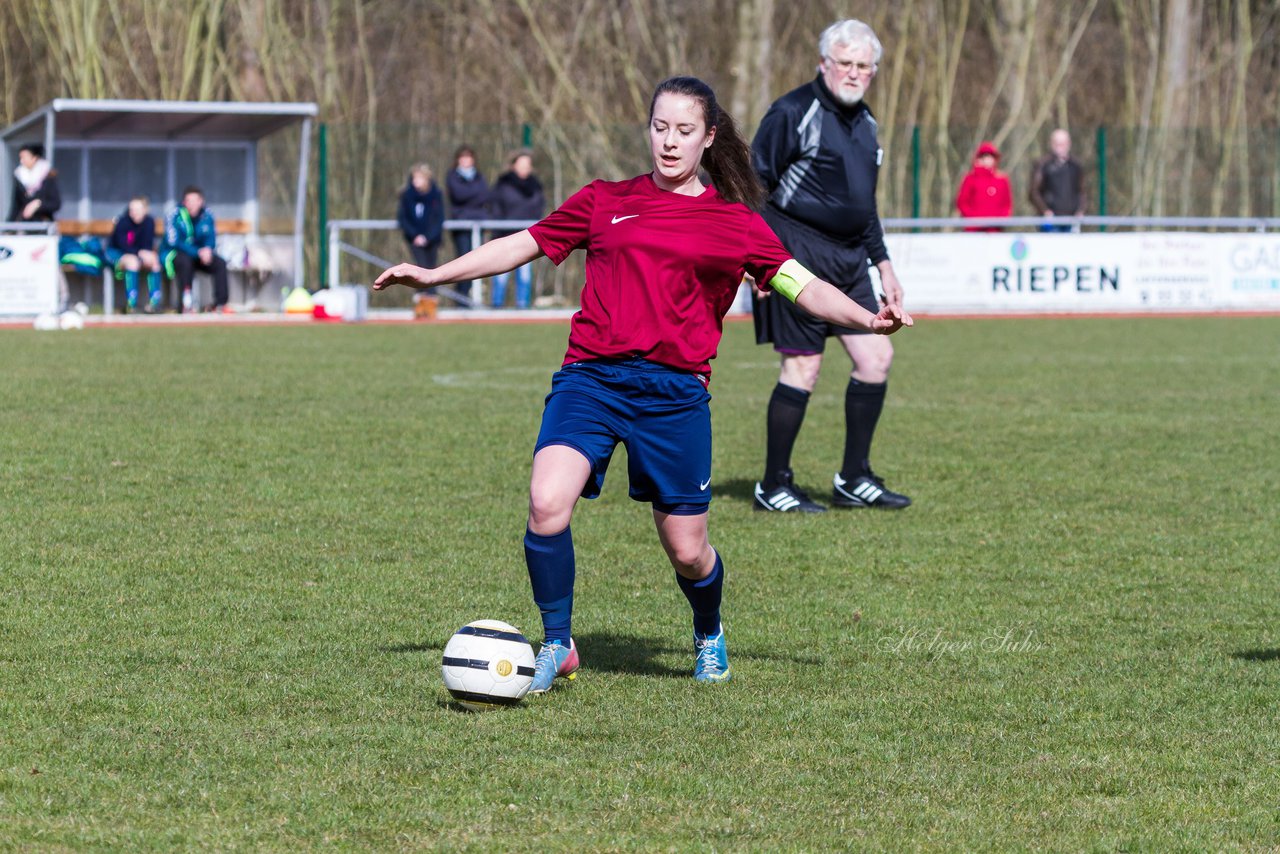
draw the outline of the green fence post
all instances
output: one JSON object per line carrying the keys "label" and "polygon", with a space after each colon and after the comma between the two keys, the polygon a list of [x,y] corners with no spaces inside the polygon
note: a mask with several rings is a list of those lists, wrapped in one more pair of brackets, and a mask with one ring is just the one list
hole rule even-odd
{"label": "green fence post", "polygon": [[321,122],[318,133],[318,184],[317,188],[318,198],[319,254],[319,289],[327,287],[328,277],[328,246],[327,223],[328,219],[327,202],[327,173],[328,169],[327,146],[327,125]]}
{"label": "green fence post", "polygon": [[530,123],[524,123],[522,126],[522,140],[521,144],[523,148],[532,148],[532,142],[533,138],[532,127]]}
{"label": "green fence post", "polygon": [[[1096,141],[1098,164],[1098,179],[1099,189],[1098,206],[1099,216],[1107,216],[1107,138],[1105,126],[1099,126],[1097,130]],[[1103,226],[1099,229],[1105,231],[1107,227]]]}
{"label": "green fence post", "polygon": [[913,125],[911,136],[912,182],[912,218],[916,219],[920,217],[921,194],[920,189],[920,169],[921,165],[920,152],[920,134],[918,125]]}

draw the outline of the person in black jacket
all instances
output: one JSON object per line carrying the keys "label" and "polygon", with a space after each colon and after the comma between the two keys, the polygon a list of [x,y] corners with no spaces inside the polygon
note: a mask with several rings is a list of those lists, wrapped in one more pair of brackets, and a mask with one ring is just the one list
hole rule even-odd
{"label": "person in black jacket", "polygon": [[[454,166],[447,175],[446,183],[451,211],[451,218],[457,220],[476,220],[488,218],[489,187],[483,175],[477,168],[473,148],[464,145],[456,151]],[[460,257],[473,249],[472,234],[470,230],[454,230],[452,236],[456,255]],[[465,281],[456,284],[453,289],[463,296],[470,296],[472,281]]]}
{"label": "person in black jacket", "polygon": [[[543,188],[539,180],[533,173],[532,151],[521,149],[513,154],[510,160],[510,168],[495,181],[492,194],[493,206],[493,216],[498,219],[515,220],[541,220],[545,207],[545,198]],[[532,302],[532,263],[527,263],[515,269],[516,285],[515,301],[517,308],[528,309]],[[495,309],[504,307],[510,273],[501,273],[494,276],[491,304]],[[517,233],[513,231],[500,231],[493,234],[495,238]]]}
{"label": "person in black jacket", "polygon": [[8,221],[17,222],[53,221],[61,205],[61,201],[56,172],[45,158],[43,146],[36,144],[26,144],[19,149],[19,165],[14,169],[15,181]]}
{"label": "person in black jacket", "polygon": [[[776,100],[762,120],[753,144],[753,161],[769,195],[763,216],[796,260],[874,313],[879,307],[867,263],[877,266],[886,305],[902,309],[902,291],[886,250],[874,195],[883,152],[877,142],[877,124],[863,98],[875,75],[883,47],[869,26],[850,18],[829,26],[819,38],[819,76]],[[884,401],[894,347],[886,337],[823,322],[796,309],[789,301],[756,294],[753,305],[758,343],[771,343],[782,359],[780,375],[768,405],[765,472],[754,488],[754,509],[779,512],[821,512],[826,510],[794,484],[790,457],[821,367],[826,338],[837,336],[854,365],[845,396],[846,432],[843,463],[833,478],[832,503],[838,507],[906,508],[910,498],[888,490],[869,465],[870,446]]]}
{"label": "person in black jacket", "polygon": [[141,270],[147,270],[149,298],[146,312],[151,313],[159,311],[161,306],[161,263],[155,250],[156,236],[155,222],[149,211],[149,200],[146,196],[140,195],[132,198],[124,212],[116,219],[106,250],[107,260],[125,280],[127,305],[130,312],[137,310],[139,296],[138,275]]}
{"label": "person in black jacket", "polygon": [[[1084,212],[1084,179],[1082,166],[1071,154],[1071,137],[1067,130],[1059,128],[1052,132],[1049,142],[1049,152],[1033,163],[1029,197],[1034,210],[1048,219],[1058,216],[1082,216]],[[1041,231],[1070,231],[1072,226],[1047,223],[1041,226]]]}
{"label": "person in black jacket", "polygon": [[[408,183],[400,195],[397,220],[416,265],[431,268],[436,267],[438,250],[442,239],[444,218],[443,196],[434,182],[431,168],[426,163],[417,163],[411,169]],[[429,294],[429,289],[416,291],[415,304],[422,302]]]}

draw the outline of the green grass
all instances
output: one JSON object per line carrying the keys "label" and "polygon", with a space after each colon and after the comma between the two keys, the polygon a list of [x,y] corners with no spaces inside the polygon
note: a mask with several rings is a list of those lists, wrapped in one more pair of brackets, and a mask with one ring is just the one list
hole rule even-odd
{"label": "green grass", "polygon": [[[711,688],[692,683],[688,615],[644,508],[626,499],[625,467],[616,460],[603,497],[582,505],[573,525],[580,566],[575,627],[585,666],[577,682],[509,711],[467,715],[449,703],[439,680],[439,651],[459,624],[487,616],[540,634],[520,549],[529,458],[550,376],[563,352],[564,326],[412,326],[88,330],[78,333],[0,332],[0,849],[672,849],[1251,849],[1280,847],[1280,524],[1280,318],[927,321],[903,335],[874,455],[880,472],[917,502],[904,513],[832,512],[816,518],[752,514],[748,501],[763,455],[763,408],[777,376],[773,354],[752,345],[748,324],[730,324],[712,384],[716,437],[712,534],[729,567],[726,608],[735,681]],[[824,496],[842,445],[843,356],[833,356],[796,449],[797,480]]]}

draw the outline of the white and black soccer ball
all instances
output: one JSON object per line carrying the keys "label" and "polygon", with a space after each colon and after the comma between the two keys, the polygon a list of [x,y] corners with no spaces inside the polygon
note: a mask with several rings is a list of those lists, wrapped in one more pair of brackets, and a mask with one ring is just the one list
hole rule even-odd
{"label": "white and black soccer ball", "polygon": [[518,629],[504,622],[493,620],[480,620],[469,623],[458,630],[448,642],[443,653],[442,676],[445,686],[453,697],[467,709],[480,710],[516,704],[525,696],[533,680],[535,656],[532,647]]}

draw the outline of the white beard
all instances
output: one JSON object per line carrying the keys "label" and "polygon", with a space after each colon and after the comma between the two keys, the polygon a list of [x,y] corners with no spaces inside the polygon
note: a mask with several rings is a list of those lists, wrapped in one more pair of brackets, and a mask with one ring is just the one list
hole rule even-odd
{"label": "white beard", "polygon": [[841,87],[837,92],[833,93],[837,101],[844,106],[851,107],[859,103],[863,98],[865,90],[860,91],[856,93],[848,93]]}

